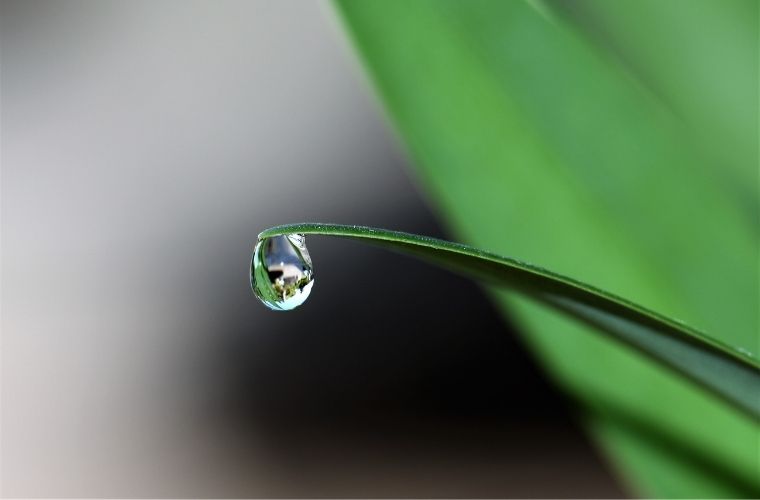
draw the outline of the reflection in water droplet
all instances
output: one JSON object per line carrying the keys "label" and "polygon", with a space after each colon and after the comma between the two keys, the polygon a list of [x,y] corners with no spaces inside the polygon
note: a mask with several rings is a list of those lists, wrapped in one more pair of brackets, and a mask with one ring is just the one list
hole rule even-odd
{"label": "reflection in water droplet", "polygon": [[314,282],[312,262],[305,244],[305,236],[298,234],[293,234],[266,238],[258,242],[253,255],[251,267],[251,287],[258,298],[270,309],[284,311],[291,310],[301,305],[308,297]]}

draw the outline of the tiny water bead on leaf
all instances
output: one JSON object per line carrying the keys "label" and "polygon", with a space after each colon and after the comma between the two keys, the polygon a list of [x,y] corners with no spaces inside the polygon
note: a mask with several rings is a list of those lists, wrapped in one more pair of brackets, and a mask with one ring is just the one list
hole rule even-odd
{"label": "tiny water bead on leaf", "polygon": [[287,234],[260,239],[255,248],[251,265],[251,287],[258,298],[270,309],[280,311],[286,311],[291,310],[303,304],[308,297],[314,282],[312,262],[305,244],[305,237],[300,234]]}

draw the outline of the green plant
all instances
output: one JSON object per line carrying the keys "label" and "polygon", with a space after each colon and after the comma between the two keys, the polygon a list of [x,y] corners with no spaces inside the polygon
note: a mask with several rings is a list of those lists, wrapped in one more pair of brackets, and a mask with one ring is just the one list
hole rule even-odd
{"label": "green plant", "polygon": [[[457,238],[482,248],[527,259],[612,291],[671,317],[677,317],[754,356],[758,355],[758,205],[757,174],[758,4],[753,1],[623,1],[577,0],[573,2],[410,0],[338,0],[344,20],[411,155],[424,188]],[[757,496],[760,492],[757,422],[644,358],[593,334],[591,329],[515,295],[496,291],[494,297],[520,325],[528,343],[556,380],[588,408],[587,425],[627,481],[643,494],[658,496]]]}
{"label": "green plant", "polygon": [[[731,348],[688,326],[592,286],[542,268],[465,245],[413,234],[363,226],[311,223],[300,223],[273,227],[262,232],[252,261],[251,280],[253,290],[269,292],[258,297],[265,303],[276,303],[290,296],[282,290],[272,290],[269,269],[255,263],[259,256],[259,245],[271,238],[295,235],[324,235],[364,240],[409,254],[471,276],[487,283],[517,291],[525,296],[607,333],[612,339],[629,345],[704,387],[756,420],[760,419],[760,401],[757,397],[757,389],[760,385],[760,366],[755,359],[738,349]],[[293,285],[298,288],[311,287],[310,274]],[[310,257],[294,254],[297,260],[311,266]],[[306,248],[300,236],[295,243],[302,252]],[[283,264],[277,259],[275,267],[280,270]]]}

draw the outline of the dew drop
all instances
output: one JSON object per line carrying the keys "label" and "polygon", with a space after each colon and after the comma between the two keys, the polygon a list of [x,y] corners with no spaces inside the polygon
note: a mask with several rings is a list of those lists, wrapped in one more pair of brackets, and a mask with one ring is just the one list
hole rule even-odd
{"label": "dew drop", "polygon": [[280,311],[286,311],[291,310],[303,304],[308,297],[314,282],[312,262],[305,244],[305,236],[298,234],[291,234],[271,237],[259,240],[255,248],[251,265],[251,287],[258,298],[270,309]]}

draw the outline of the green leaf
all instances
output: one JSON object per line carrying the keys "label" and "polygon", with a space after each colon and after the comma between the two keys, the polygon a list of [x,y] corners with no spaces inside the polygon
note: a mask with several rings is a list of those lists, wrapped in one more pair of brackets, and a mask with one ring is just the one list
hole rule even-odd
{"label": "green leaf", "polygon": [[757,84],[758,4],[756,0],[723,1],[709,0],[644,0],[617,2],[605,0],[549,0],[549,4],[590,39],[594,45],[617,59],[645,86],[683,118],[685,127],[696,138],[695,147],[713,159],[706,165],[714,170],[714,179],[739,200],[746,200],[747,215],[757,221],[760,184],[757,177],[758,131],[758,89]]}
{"label": "green leaf", "polygon": [[757,390],[760,385],[760,365],[751,357],[683,324],[600,289],[531,264],[498,255],[466,245],[413,234],[370,227],[315,223],[299,223],[273,227],[260,233],[259,240],[280,235],[299,234],[306,235],[317,234],[365,240],[419,257],[485,281],[519,291],[529,297],[608,333],[612,338],[632,346],[678,372],[685,375],[756,419],[760,419],[760,400],[757,396]]}
{"label": "green leaf", "polygon": [[[640,51],[635,68],[576,25],[522,1],[387,0],[382,2],[343,0],[339,2],[345,21],[411,154],[424,187],[457,238],[479,247],[543,264],[712,333],[719,341],[758,356],[758,231],[755,188],[747,186],[757,168],[757,70],[747,71],[755,97],[735,117],[729,105],[709,128],[710,109],[718,102],[734,103],[730,85],[703,87],[684,78],[670,83],[668,73],[646,69],[648,54]],[[759,495],[758,424],[658,365],[595,334],[592,330],[518,296],[497,292],[495,296],[521,325],[528,342],[559,383],[585,402],[591,414],[588,425],[628,483],[652,497]],[[737,59],[732,68],[757,68],[757,39],[735,51],[720,38],[711,38],[704,62],[709,67],[717,54]],[[719,144],[733,131],[718,123],[748,123],[755,128],[741,135],[741,150]],[[740,4],[720,0],[709,4],[713,13],[700,17],[702,23],[725,21],[716,14]],[[647,18],[631,18],[630,24],[642,39],[651,31]],[[757,32],[757,3],[752,4],[748,21]],[[686,460],[683,449],[690,450],[705,460]],[[684,49],[698,66],[702,54]],[[688,97],[668,100],[683,87]],[[709,34],[709,25],[692,31]],[[718,74],[711,81],[734,77]]]}

